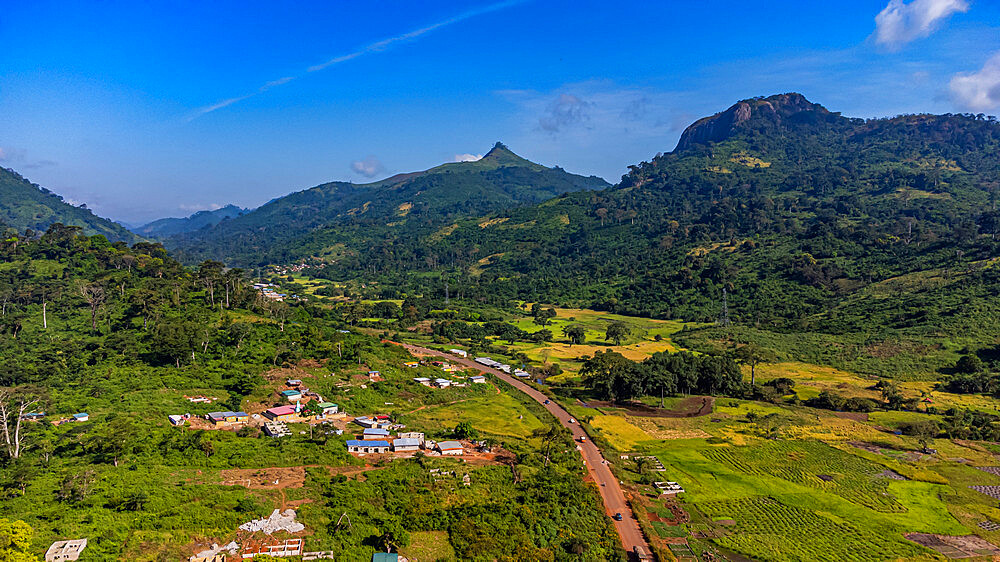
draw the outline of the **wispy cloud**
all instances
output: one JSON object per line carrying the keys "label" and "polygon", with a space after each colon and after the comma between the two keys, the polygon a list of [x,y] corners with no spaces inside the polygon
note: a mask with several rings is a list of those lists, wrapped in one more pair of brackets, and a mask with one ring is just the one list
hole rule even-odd
{"label": "wispy cloud", "polygon": [[996,52],[977,73],[957,73],[950,82],[950,89],[955,103],[963,108],[974,111],[987,111],[1000,109],[1000,52]]}
{"label": "wispy cloud", "polygon": [[274,87],[286,84],[309,73],[320,71],[368,54],[382,52],[387,50],[397,43],[413,40],[434,31],[463,21],[471,18],[500,10],[520,4],[527,0],[506,0],[501,2],[488,5],[484,7],[468,11],[449,18],[406,33],[377,41],[352,52],[336,56],[324,62],[308,67],[304,73],[294,76],[288,76],[275,80],[269,81],[256,90],[245,95],[230,98],[196,109],[187,118],[188,122],[206,114],[261,94]]}
{"label": "wispy cloud", "polygon": [[894,50],[911,41],[928,36],[936,30],[942,22],[955,13],[968,11],[969,5],[968,0],[917,0],[907,3],[902,0],[890,0],[888,4],[876,17],[875,42]]}
{"label": "wispy cloud", "polygon": [[372,178],[380,174],[386,169],[377,157],[370,155],[363,160],[359,160],[351,162],[351,169],[355,172],[367,178]]}

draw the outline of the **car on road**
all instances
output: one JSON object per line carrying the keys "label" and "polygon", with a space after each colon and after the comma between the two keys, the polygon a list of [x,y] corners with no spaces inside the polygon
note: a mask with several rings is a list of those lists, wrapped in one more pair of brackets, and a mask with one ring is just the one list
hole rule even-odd
{"label": "car on road", "polygon": [[586,437],[585,436],[581,436],[577,438],[578,442],[580,442],[582,443],[586,441]]}
{"label": "car on road", "polygon": [[616,513],[613,517],[614,520],[618,521],[622,521],[623,519],[623,517],[621,513],[619,512],[620,513]]}
{"label": "car on road", "polygon": [[574,418],[570,418],[569,421],[570,424],[575,423],[575,419]]}
{"label": "car on road", "polygon": [[545,405],[548,405],[550,402],[550,400],[546,399],[544,402]]}

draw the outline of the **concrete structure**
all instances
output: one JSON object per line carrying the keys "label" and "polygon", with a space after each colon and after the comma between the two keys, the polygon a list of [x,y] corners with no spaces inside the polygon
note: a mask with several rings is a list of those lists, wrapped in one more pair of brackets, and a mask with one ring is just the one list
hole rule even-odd
{"label": "concrete structure", "polygon": [[432,385],[432,382],[430,378],[422,377],[417,377],[413,379],[413,381],[428,387]]}
{"label": "concrete structure", "polygon": [[222,411],[224,412],[211,412],[205,417],[217,425],[223,425],[235,423],[244,423],[249,421],[249,415],[245,412]]}
{"label": "concrete structure", "polygon": [[461,455],[464,453],[463,446],[458,441],[442,441],[437,443],[437,450],[443,455]]}
{"label": "concrete structure", "polygon": [[77,539],[75,540],[57,541],[53,543],[45,553],[45,558],[46,562],[73,560],[77,560],[82,552],[87,546],[87,539]]}
{"label": "concrete structure", "polygon": [[486,377],[481,375],[476,375],[469,377],[469,381],[473,383],[482,384],[486,383]]}
{"label": "concrete structure", "polygon": [[348,440],[346,443],[349,452],[360,453],[384,453],[389,451],[390,445],[387,441],[381,440]]}
{"label": "concrete structure", "polygon": [[269,409],[264,412],[265,417],[273,421],[290,421],[295,419],[299,416],[294,406],[289,405],[287,406],[281,406]]}
{"label": "concrete structure", "polygon": [[420,449],[421,441],[417,439],[405,438],[396,438],[392,444],[392,450],[396,452],[403,452],[416,451]]}
{"label": "concrete structure", "polygon": [[414,439],[418,440],[420,444],[423,444],[425,437],[424,433],[420,432],[400,432],[396,435],[398,439]]}
{"label": "concrete structure", "polygon": [[294,402],[298,401],[302,399],[302,392],[298,390],[293,390],[285,390],[280,393],[285,398],[290,402]]}
{"label": "concrete structure", "polygon": [[436,378],[433,385],[439,388],[446,388],[450,386],[451,386],[451,381],[446,379],[440,378]]}
{"label": "concrete structure", "polygon": [[291,432],[284,422],[276,421],[268,421],[264,423],[264,433],[271,437],[282,437],[291,435]]}
{"label": "concrete structure", "polygon": [[257,543],[251,540],[249,545],[244,545],[241,557],[243,559],[251,559],[258,555],[267,555],[275,557],[293,557],[302,555],[303,547],[303,540],[299,537],[282,541],[272,540],[265,542]]}

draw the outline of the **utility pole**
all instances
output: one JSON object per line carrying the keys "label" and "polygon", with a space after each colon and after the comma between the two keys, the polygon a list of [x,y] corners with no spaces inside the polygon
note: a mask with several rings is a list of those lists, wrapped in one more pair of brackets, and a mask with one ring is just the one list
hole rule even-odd
{"label": "utility pole", "polygon": [[723,298],[722,309],[719,321],[719,324],[725,327],[729,327],[731,323],[729,315],[728,302],[727,292],[726,288],[723,288]]}

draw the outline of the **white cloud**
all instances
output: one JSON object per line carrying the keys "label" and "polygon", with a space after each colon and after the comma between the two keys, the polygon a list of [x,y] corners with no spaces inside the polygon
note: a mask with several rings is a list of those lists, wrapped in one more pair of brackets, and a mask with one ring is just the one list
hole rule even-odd
{"label": "white cloud", "polygon": [[212,211],[222,208],[222,205],[216,203],[202,204],[180,204],[178,207],[180,210],[191,213],[207,210]]}
{"label": "white cloud", "polygon": [[382,163],[374,156],[371,155],[363,160],[359,160],[351,162],[351,169],[355,172],[367,178],[372,178],[382,173],[385,169]]}
{"label": "white cloud", "polygon": [[472,162],[477,161],[483,158],[483,154],[476,154],[464,153],[454,155],[453,162]]}
{"label": "white cloud", "polygon": [[958,73],[951,79],[950,86],[953,100],[960,106],[971,111],[988,111],[1000,108],[1000,52],[996,52],[977,73]]}
{"label": "white cloud", "polygon": [[968,11],[969,5],[968,0],[914,0],[907,4],[904,0],[890,0],[888,4],[875,18],[876,23],[875,42],[894,50],[914,40],[928,36],[938,28],[939,24],[955,13]]}

